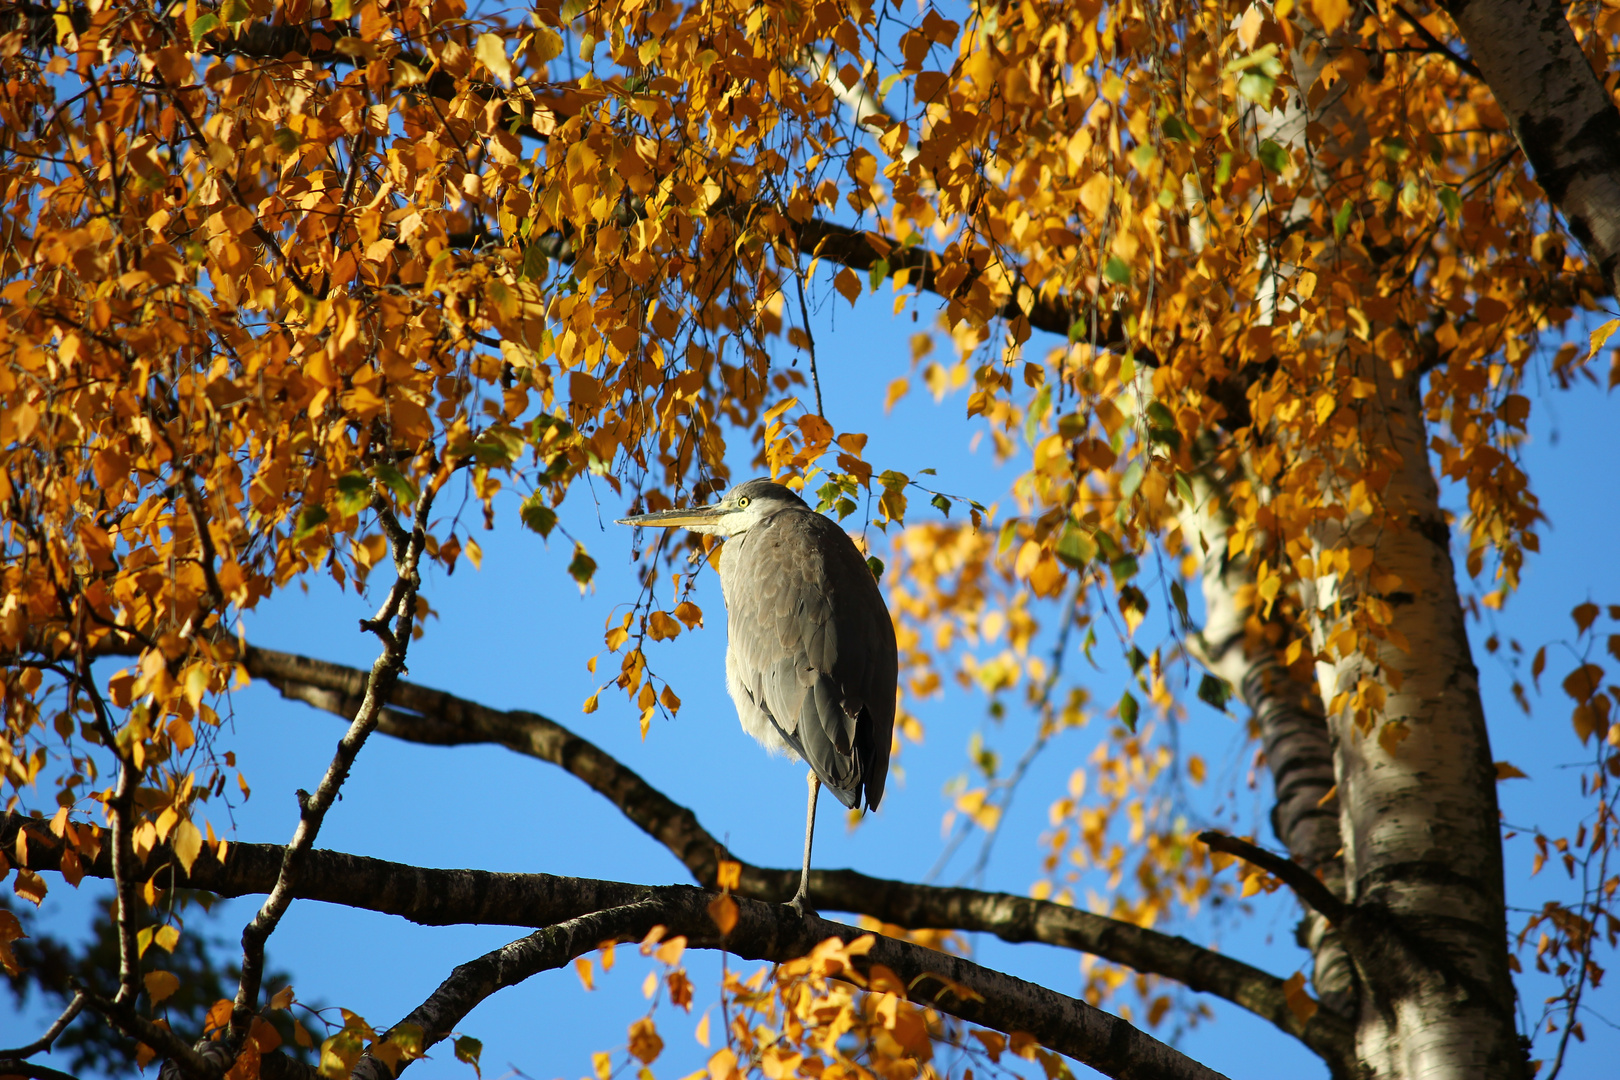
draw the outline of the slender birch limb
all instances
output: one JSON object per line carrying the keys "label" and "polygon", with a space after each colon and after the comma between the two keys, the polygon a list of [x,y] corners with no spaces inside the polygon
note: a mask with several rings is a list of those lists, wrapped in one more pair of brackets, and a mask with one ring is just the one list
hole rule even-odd
{"label": "slender birch limb", "polygon": [[242,932],[242,969],[231,1018],[231,1037],[237,1047],[247,1037],[257,1006],[264,965],[264,946],[294,897],[300,875],[329,808],[333,804],[361,747],[374,728],[389,691],[403,669],[414,623],[417,591],[420,585],[419,562],[425,545],[426,521],[436,489],[433,483],[425,483],[414,507],[412,530],[407,537],[384,497],[375,494],[372,503],[393,545],[397,579],[376,618],[361,625],[383,639],[384,649],[373,665],[364,696],[314,795],[300,795],[300,818],[291,841],[284,850],[277,879],[262,907]]}

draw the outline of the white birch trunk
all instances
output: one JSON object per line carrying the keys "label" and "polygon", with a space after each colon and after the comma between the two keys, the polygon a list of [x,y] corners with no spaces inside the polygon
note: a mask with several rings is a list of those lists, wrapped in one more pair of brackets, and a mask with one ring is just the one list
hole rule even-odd
{"label": "white birch trunk", "polygon": [[[1351,612],[1368,598],[1391,606],[1393,628],[1406,638],[1409,649],[1382,640],[1371,657],[1359,651],[1317,665],[1335,748],[1346,892],[1353,913],[1342,928],[1361,979],[1356,1046],[1369,1075],[1392,1080],[1526,1076],[1514,1019],[1514,990],[1508,970],[1500,836],[1493,763],[1444,521],[1430,464],[1415,380],[1368,361],[1361,374],[1378,382],[1379,395],[1356,403],[1361,445],[1344,453],[1362,458],[1391,452],[1392,475],[1375,509],[1348,507],[1344,523],[1320,531],[1314,552],[1318,557],[1343,548],[1370,548],[1378,571],[1400,577],[1379,597],[1364,574],[1318,579],[1314,591],[1314,643],[1321,658]],[[1370,731],[1359,730],[1343,697],[1360,687],[1371,686],[1386,699]],[[1360,470],[1357,460],[1337,460],[1343,470]]]}

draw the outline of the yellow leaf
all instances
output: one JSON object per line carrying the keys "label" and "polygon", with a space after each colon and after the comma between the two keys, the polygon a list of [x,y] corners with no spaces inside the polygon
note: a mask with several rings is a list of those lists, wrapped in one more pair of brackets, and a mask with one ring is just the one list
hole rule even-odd
{"label": "yellow leaf", "polygon": [[848,300],[853,308],[861,293],[861,285],[855,274],[846,267],[835,277],[834,282],[835,289]]}
{"label": "yellow leaf", "polygon": [[1350,0],[1306,0],[1306,5],[1319,24],[1330,34],[1335,32],[1348,18],[1350,11]]}
{"label": "yellow leaf", "polygon": [[1298,1021],[1302,1024],[1309,1022],[1319,1009],[1319,1003],[1309,995],[1305,988],[1305,975],[1297,971],[1284,982],[1285,997],[1288,1007]]}
{"label": "yellow leaf", "polygon": [[289,985],[276,992],[272,997],[268,1007],[273,1010],[281,1010],[288,1009],[295,1001],[293,987]]}
{"label": "yellow leaf", "polygon": [[710,1014],[705,1012],[694,1032],[694,1037],[702,1046],[707,1047],[710,1045],[710,1035],[709,1031],[710,1019]]}
{"label": "yellow leaf", "polygon": [[651,1018],[643,1017],[634,1022],[629,1028],[629,1047],[631,1054],[645,1065],[650,1065],[660,1054],[664,1045]]}
{"label": "yellow leaf", "polygon": [[153,937],[153,943],[167,952],[173,952],[179,941],[179,929],[171,924],[157,928]]}
{"label": "yellow leaf", "polygon": [[143,977],[143,982],[152,1005],[156,1005],[172,995],[178,990],[180,984],[178,977],[168,971],[157,970],[146,973]]}
{"label": "yellow leaf", "polygon": [[[0,967],[10,976],[14,978],[22,973],[23,968],[10,947],[10,942],[27,936],[15,914],[5,909],[0,909]],[[707,1015],[705,1015],[703,1026],[704,1036],[702,1040],[707,1046]]]}
{"label": "yellow leaf", "polygon": [[1388,721],[1381,726],[1378,737],[1379,744],[1386,754],[1395,757],[1398,746],[1410,735],[1410,728],[1402,721]]}
{"label": "yellow leaf", "polygon": [[1611,319],[1592,331],[1590,337],[1590,347],[1587,360],[1593,359],[1616,329],[1620,329],[1620,319]]}
{"label": "yellow leaf", "polygon": [[536,63],[546,63],[560,55],[563,50],[563,43],[559,34],[549,27],[541,26],[536,30],[531,47],[533,51],[533,57]]}
{"label": "yellow leaf", "polygon": [[474,566],[475,570],[481,570],[482,553],[481,549],[477,543],[469,537],[465,546],[465,551],[469,560]]}
{"label": "yellow leaf", "polygon": [[734,890],[739,888],[741,863],[731,860],[721,860],[718,867],[717,876],[717,883],[722,889]]}
{"label": "yellow leaf", "polygon": [[710,1080],[731,1080],[738,1075],[736,1054],[728,1048],[723,1048],[709,1059],[707,1069]]}
{"label": "yellow leaf", "polygon": [[894,405],[909,391],[909,379],[901,377],[895,379],[889,384],[885,398],[884,405],[885,413],[891,412]]}
{"label": "yellow leaf", "polygon": [[203,839],[201,832],[188,818],[179,822],[174,831],[171,841],[172,850],[188,875],[201,851]]}
{"label": "yellow leaf", "polygon": [[1092,218],[1099,219],[1106,215],[1112,192],[1112,183],[1105,173],[1099,172],[1094,174],[1082,185],[1079,195],[1081,204]]}
{"label": "yellow leaf", "polygon": [[594,990],[594,965],[588,957],[579,957],[574,960],[577,973],[584,987],[588,991]]}
{"label": "yellow leaf", "polygon": [[495,76],[508,85],[511,83],[511,66],[502,38],[492,33],[485,33],[478,36],[475,54],[477,59]]}
{"label": "yellow leaf", "polygon": [[728,935],[735,926],[739,917],[738,906],[728,893],[722,892],[711,900],[708,906],[708,913],[720,932],[722,936]]}

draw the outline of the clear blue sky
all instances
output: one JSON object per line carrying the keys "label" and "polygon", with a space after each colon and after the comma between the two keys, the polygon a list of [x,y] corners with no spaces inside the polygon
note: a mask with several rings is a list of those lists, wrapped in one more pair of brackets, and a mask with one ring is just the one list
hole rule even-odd
{"label": "clear blue sky", "polygon": [[[634,597],[629,531],[610,524],[623,508],[601,482],[573,493],[562,517],[600,564],[596,588],[583,598],[565,572],[571,548],[555,535],[549,547],[520,526],[508,502],[493,533],[478,533],[485,565],[431,573],[424,588],[440,615],[410,654],[410,678],[491,705],[541,711],[600,744],[680,803],[743,856],[767,866],[797,863],[803,813],[801,767],[767,757],[742,734],[723,688],[724,611],[713,574],[700,578],[708,628],[655,649],[653,664],[676,683],[685,704],[676,722],[657,721],[643,743],[633,710],[611,691],[593,716],[578,711],[596,683],[586,669],[610,612]],[[497,748],[434,749],[377,737],[367,745],[320,838],[324,847],[426,865],[543,872],[659,883],[689,880],[679,863],[568,774]],[[1530,646],[1573,635],[1568,610],[1583,599],[1620,603],[1620,563],[1612,558],[1618,515],[1609,473],[1620,458],[1620,428],[1611,396],[1587,388],[1537,397],[1526,461],[1551,523],[1499,628]],[[960,395],[937,405],[920,388],[885,416],[883,387],[909,370],[910,317],[891,317],[888,290],[854,310],[829,298],[814,317],[827,410],[837,429],[870,432],[869,461],[911,473],[934,467],[938,488],[996,503],[1022,462],[997,469],[985,449],[968,452],[977,424],[964,421]],[[301,997],[348,1007],[382,1028],[415,1007],[455,965],[520,935],[502,927],[421,928],[390,917],[298,902],[270,944],[273,963],[294,973]],[[940,855],[944,784],[967,767],[967,740],[976,731],[1014,757],[1029,740],[1031,719],[1014,711],[999,728],[987,718],[983,700],[948,684],[944,697],[923,706],[927,742],[906,748],[882,811],[853,833],[824,802],[816,863],[920,880]],[[513,1067],[538,1080],[589,1076],[591,1052],[623,1046],[627,1024],[641,1014],[644,962],[621,949],[619,966],[587,994],[572,970],[546,973],[485,1002],[461,1026],[484,1043],[484,1075],[496,1077]],[[237,839],[285,843],[297,818],[292,792],[318,780],[342,727],[339,721],[255,686],[236,695],[233,728],[223,744],[241,759],[254,795],[235,815]],[[1528,719],[1511,703],[1508,675],[1477,646],[1487,633],[1473,632],[1497,758],[1510,760],[1532,776],[1501,787],[1508,820],[1558,829],[1569,817],[1572,763],[1581,759],[1556,688]],[[353,628],[376,604],[316,580],[267,603],[246,622],[253,643],[365,666],[377,647]],[[1037,877],[1047,808],[1103,730],[1098,723],[1061,741],[1031,770],[982,884],[1023,893]],[[1327,1076],[1319,1061],[1291,1040],[1243,1012],[1207,998],[1218,1018],[1179,1037],[1180,1047],[1230,1076]],[[1283,975],[1299,968],[1306,956],[1291,943],[1296,905],[1281,893],[1259,898],[1253,918],[1177,923],[1170,928]],[[1068,993],[1080,987],[1077,954],[980,938],[972,943],[977,959]],[[688,953],[699,996],[691,1018],[658,1014],[668,1048],[653,1070],[663,1080],[698,1069],[708,1053],[689,1037],[717,982],[717,957]],[[1216,776],[1248,763],[1238,723],[1192,701],[1182,746],[1206,755]],[[79,932],[103,884],[88,881],[77,894],[53,877],[43,913],[57,933]],[[1587,1017],[1588,1045],[1577,1050],[1568,1075],[1592,1075],[1620,1053],[1617,1030]],[[1527,885],[1528,843],[1508,844],[1509,884],[1514,904],[1539,906],[1554,871]],[[1121,690],[1121,664],[1103,647],[1104,672],[1083,675],[1095,701],[1112,701]],[[47,1022],[38,1009],[0,1024],[7,1043]],[[443,1049],[412,1075],[471,1075]],[[218,929],[232,939],[255,902],[227,903]],[[1613,982],[1587,997],[1594,1009],[1620,1023]],[[1254,830],[1269,842],[1265,790],[1255,801]],[[1521,984],[1534,1014],[1549,985],[1528,979]],[[935,513],[914,499],[914,517]]]}

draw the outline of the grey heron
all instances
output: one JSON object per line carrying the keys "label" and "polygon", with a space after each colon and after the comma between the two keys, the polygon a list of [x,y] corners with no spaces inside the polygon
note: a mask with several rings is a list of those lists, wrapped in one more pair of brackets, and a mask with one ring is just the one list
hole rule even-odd
{"label": "grey heron", "polygon": [[805,912],[818,790],[825,785],[847,808],[877,808],[885,787],[896,704],[897,650],[893,625],[874,576],[852,540],[837,523],[815,511],[790,489],[763,477],[740,484],[712,505],[662,511],[620,519],[619,524],[649,527],[678,527],[725,538],[718,571],[728,615],[726,682],[744,730],[769,751],[807,762],[809,793],[801,881],[790,906]]}

